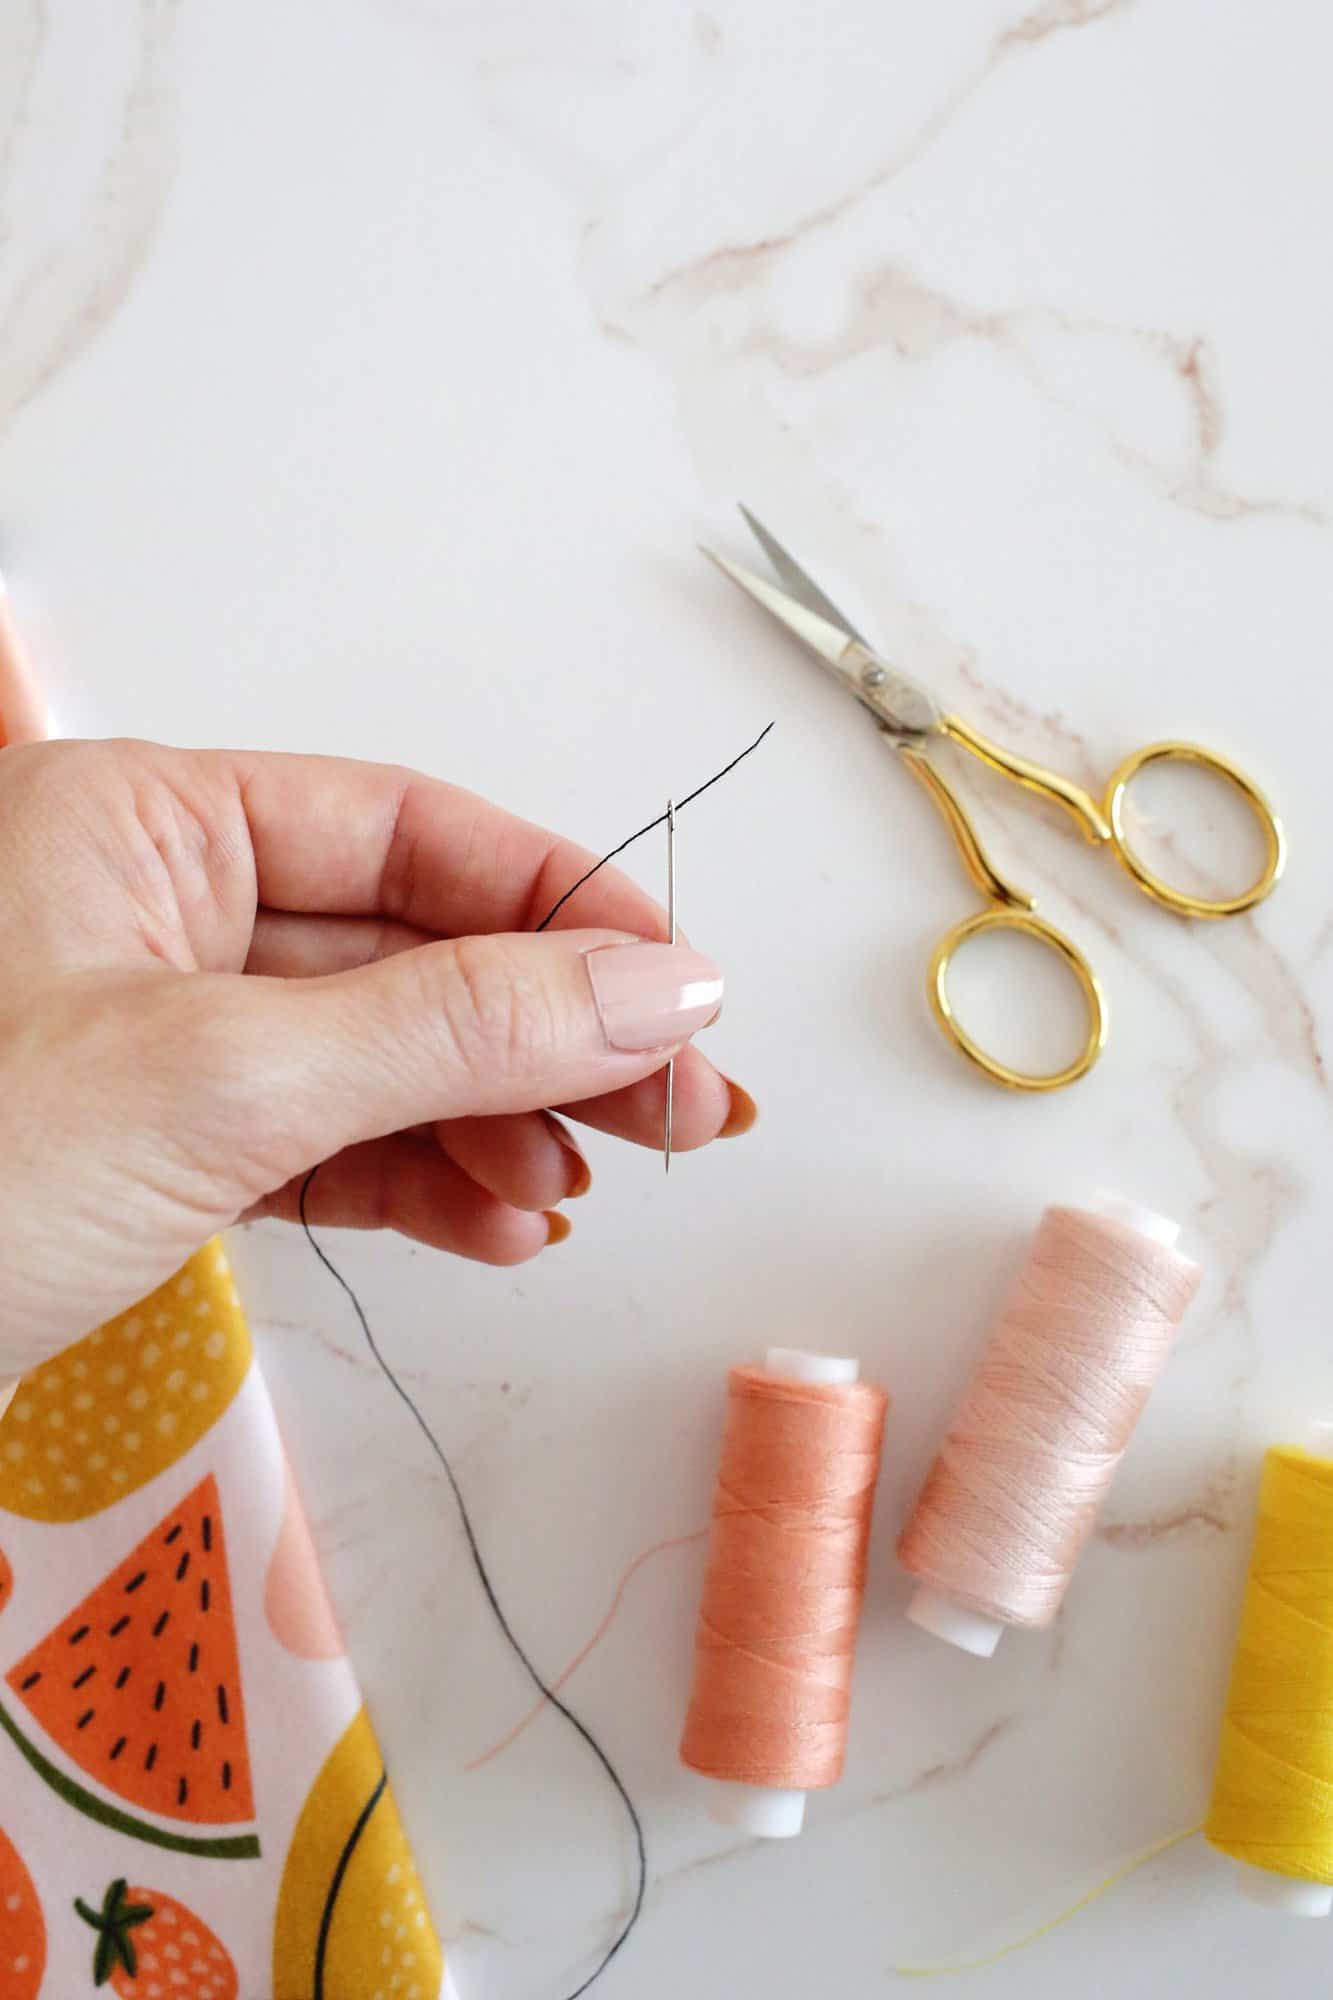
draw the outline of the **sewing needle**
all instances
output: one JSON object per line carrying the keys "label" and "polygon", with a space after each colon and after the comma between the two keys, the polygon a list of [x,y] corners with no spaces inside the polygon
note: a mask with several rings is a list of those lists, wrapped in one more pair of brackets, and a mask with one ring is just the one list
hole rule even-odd
{"label": "sewing needle", "polygon": [[[669,941],[673,946],[678,942],[676,899],[675,812],[674,801],[669,797],[666,810],[667,838],[667,873]],[[663,1152],[664,1156],[664,1171],[669,1173],[671,1161],[673,1120],[674,1076],[674,1059],[667,1064],[666,1075]]]}

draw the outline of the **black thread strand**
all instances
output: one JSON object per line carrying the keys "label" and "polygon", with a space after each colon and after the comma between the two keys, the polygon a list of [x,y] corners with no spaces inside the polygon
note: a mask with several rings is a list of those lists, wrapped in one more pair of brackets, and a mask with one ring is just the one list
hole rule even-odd
{"label": "black thread strand", "polygon": [[630,1937],[642,1913],[647,1884],[647,1857],[642,1821],[625,1784],[610,1757],[588,1727],[543,1678],[516,1635],[502,1607],[482,1553],[465,1499],[451,1463],[422,1413],[383,1355],[357,1293],[315,1238],[308,1216],[308,1193],[320,1169],[316,1165],[304,1179],[299,1198],[299,1218],[310,1248],[350,1301],[370,1351],[383,1376],[411,1414],[443,1470],[453,1496],[475,1572],[503,1637],[542,1699],[565,1719],[595,1756],[624,1807],[632,1829],[637,1861],[636,1887],[629,1916],[593,1972],[567,1996],[567,2000],[578,2000],[601,1978]]}
{"label": "black thread strand", "polygon": [[[645,1903],[648,1869],[645,1839],[641,1817],[615,1764],[590,1729],[544,1679],[510,1625],[490,1575],[458,1480],[447,1456],[424,1415],[383,1354],[357,1292],[316,1239],[308,1215],[309,1192],[320,1169],[317,1164],[305,1177],[299,1195],[299,1220],[311,1250],[351,1303],[372,1357],[392,1390],[407,1408],[445,1474],[456,1508],[475,1573],[502,1635],[542,1700],[560,1714],[594,1755],[623,1806],[632,1829],[636,1858],[636,1884],[629,1916],[593,1971],[566,1998],[580,2000],[608,1969],[637,1926]],[[535,930],[545,931],[562,908],[598,872],[646,834],[667,822],[665,811],[610,850],[564,893]],[[755,740],[713,776],[674,805],[677,814],[736,769],[764,740],[774,726],[771,721]]]}
{"label": "black thread strand", "polygon": [[[603,868],[641,838],[666,823],[667,815],[664,811],[604,855],[562,895],[540,924],[535,927],[537,932],[545,931],[558,913],[575,894]],[[775,725],[771,721],[756,739],[711,778],[674,804],[673,810],[677,814],[727,776],[759,747]]]}

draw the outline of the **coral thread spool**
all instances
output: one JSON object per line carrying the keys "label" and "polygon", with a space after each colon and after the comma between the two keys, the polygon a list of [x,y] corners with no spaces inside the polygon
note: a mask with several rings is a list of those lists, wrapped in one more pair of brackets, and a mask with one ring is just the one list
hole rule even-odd
{"label": "coral thread spool", "polygon": [[1051,1207],[1043,1215],[1026,1260],[899,1541],[900,1560],[921,1581],[906,1615],[923,1629],[979,1657],[991,1656],[1006,1625],[1042,1628],[1055,1618],[1072,1572],[1197,1283],[1199,1270],[1175,1248],[1179,1225],[1117,1195],[1098,1194],[1089,1210]]}
{"label": "coral thread spool", "polygon": [[1211,1844],[1235,1860],[1241,1891],[1252,1900],[1295,1916],[1327,1916],[1333,1909],[1333,1423],[1314,1425],[1309,1451],[1277,1446],[1265,1455],[1252,1551],[1205,1835]]}
{"label": "coral thread spool", "polygon": [[51,719],[31,667],[9,604],[4,578],[0,574],[0,748],[23,742],[43,740],[52,734]]}
{"label": "coral thread spool", "polygon": [[679,1754],[687,1766],[718,1782],[714,1811],[723,1822],[766,1838],[789,1838],[802,1830],[807,1792],[836,1783],[844,1764],[854,1649],[864,1593],[870,1524],[888,1397],[880,1387],[860,1381],[857,1361],[774,1347],[761,1368],[735,1368],[728,1379],[728,1411],[697,1638],[694,1682]]}

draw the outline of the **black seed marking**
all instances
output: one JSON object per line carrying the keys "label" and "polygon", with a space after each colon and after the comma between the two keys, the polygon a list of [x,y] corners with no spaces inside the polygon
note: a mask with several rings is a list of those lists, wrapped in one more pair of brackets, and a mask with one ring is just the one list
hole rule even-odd
{"label": "black seed marking", "polygon": [[76,1726],[78,1730],[82,1731],[94,1717],[96,1712],[95,1709],[88,1709],[79,1719]]}
{"label": "black seed marking", "polygon": [[154,1638],[160,1638],[169,1621],[170,1614],[168,1610],[164,1610],[155,1622],[152,1631]]}
{"label": "black seed marking", "polygon": [[92,1664],[87,1667],[72,1681],[72,1688],[77,1691],[88,1682],[95,1674],[97,1670],[96,1665]]}
{"label": "black seed marking", "polygon": [[232,1768],[230,1761],[224,1761],[222,1768],[221,1782],[223,1791],[227,1791],[231,1788]]}
{"label": "black seed marking", "polygon": [[74,1645],[79,1643],[88,1636],[90,1628],[85,1624],[70,1634],[67,1643]]}
{"label": "black seed marking", "polygon": [[192,1674],[198,1670],[199,1647],[197,1642],[192,1642],[188,1662],[188,1671]]}
{"label": "black seed marking", "polygon": [[146,1571],[140,1570],[134,1577],[127,1581],[124,1587],[126,1594],[131,1594],[139,1589],[146,1580]]}
{"label": "black seed marking", "polygon": [[123,1688],[130,1677],[131,1671],[131,1667],[126,1664],[120,1671],[116,1678],[114,1685],[115,1689],[119,1690]]}
{"label": "black seed marking", "polygon": [[128,1627],[131,1622],[129,1615],[124,1613],[110,1628],[108,1636],[115,1637]]}
{"label": "black seed marking", "polygon": [[182,1555],[176,1568],[175,1577],[178,1582],[183,1580],[188,1570],[191,1558],[188,1548]]}
{"label": "black seed marking", "polygon": [[153,1769],[157,1758],[158,1746],[154,1741],[150,1746],[145,1759],[144,1770],[150,1773]]}
{"label": "black seed marking", "polygon": [[200,1747],[202,1728],[201,1721],[197,1718],[192,1725],[191,1738],[191,1746],[196,1752]]}
{"label": "black seed marking", "polygon": [[179,1538],[183,1531],[181,1523],[177,1523],[164,1537],[164,1541],[165,1545],[170,1546]]}
{"label": "black seed marking", "polygon": [[220,1720],[225,1727],[229,1721],[228,1699],[225,1687],[220,1683],[217,1688],[217,1703]]}
{"label": "black seed marking", "polygon": [[40,1670],[34,1670],[20,1684],[20,1692],[27,1692],[41,1680],[42,1675]]}
{"label": "black seed marking", "polygon": [[114,1761],[119,1758],[126,1746],[127,1739],[123,1735],[117,1739],[109,1754],[110,1760]]}
{"label": "black seed marking", "polygon": [[211,1515],[203,1515],[201,1530],[203,1547],[206,1553],[211,1551],[212,1541],[212,1530]]}
{"label": "black seed marking", "polygon": [[178,1781],[177,1802],[178,1806],[182,1807],[186,1804],[188,1795],[188,1784],[186,1779],[183,1775]]}
{"label": "black seed marking", "polygon": [[157,1684],[153,1702],[154,1712],[160,1712],[163,1706],[165,1695],[165,1683],[159,1680]]}
{"label": "black seed marking", "polygon": [[208,1579],[204,1578],[201,1582],[200,1589],[200,1607],[202,1612],[206,1613],[210,1607],[210,1585]]}

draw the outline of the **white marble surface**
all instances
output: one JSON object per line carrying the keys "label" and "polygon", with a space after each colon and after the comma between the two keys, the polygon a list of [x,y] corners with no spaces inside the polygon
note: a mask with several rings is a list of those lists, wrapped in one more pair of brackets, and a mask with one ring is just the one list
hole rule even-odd
{"label": "white marble surface", "polygon": [[[1332,26],[1318,7],[1224,8],[1198,0],[955,0],[953,5],[337,0],[286,6],[11,0],[0,15],[0,554],[64,727],[413,759],[607,845],[777,717],[763,755],[682,823],[683,917],[732,975],[716,1053],[762,1100],[760,1130],[673,1173],[593,1139],[598,1182],[566,1247],[517,1275],[466,1269],[391,1241],[343,1246],[376,1323],[453,1452],[515,1623],[550,1670],[582,1643],[634,1553],[707,1517],[725,1365],[775,1339],[852,1349],[894,1392],[848,1775],[788,1846],[737,1845],[675,1762],[701,1562],[696,1546],[655,1557],[570,1693],[620,1759],[647,1823],[653,1881],[641,1933],[601,1990],[642,1999],[881,1994],[900,1960],[968,1955],[1055,1911],[1137,1846],[1200,1816],[1263,1445],[1333,1407],[1327,1303],[1333,953],[1327,820],[1333,403],[1327,392]],[[567,1993],[625,1905],[626,1830],[587,1756],[550,1717],[482,1771],[462,1767],[525,1708],[525,1690],[481,1605],[444,1489],[309,1252],[275,1228],[236,1245],[292,1451],[467,2000]],[[1187,931],[1010,788],[964,774],[995,851],[1096,957],[1114,1008],[1111,1048],[1091,1079],[1055,1100],[1013,1100],[972,1081],[933,1033],[922,995],[925,952],[972,899],[938,824],[865,724],[693,554],[702,527],[742,554],[734,496],[764,511],[910,668],[1017,747],[1094,781],[1141,741],[1179,732],[1237,751],[1281,803],[1293,838],[1290,877],[1258,918]],[[907,1627],[892,1537],[1040,1204],[1108,1181],[1179,1217],[1207,1282],[1056,1629],[975,1663]],[[1251,1910],[1198,1840],[1146,1869],[1057,1935],[968,1982],[982,1996],[1253,1994],[1327,1977],[1333,1930]]]}

